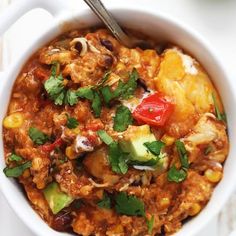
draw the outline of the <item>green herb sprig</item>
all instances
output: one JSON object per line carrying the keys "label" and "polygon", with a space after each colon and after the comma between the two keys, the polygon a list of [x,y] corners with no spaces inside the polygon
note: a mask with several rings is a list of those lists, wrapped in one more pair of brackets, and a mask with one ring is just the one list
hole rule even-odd
{"label": "green herb sprig", "polygon": [[175,143],[180,160],[181,164],[181,168],[179,169],[178,170],[174,164],[169,170],[167,174],[167,177],[168,181],[173,182],[179,183],[185,180],[187,176],[187,170],[189,167],[188,156],[187,151],[185,147],[183,142],[179,140],[178,139]]}

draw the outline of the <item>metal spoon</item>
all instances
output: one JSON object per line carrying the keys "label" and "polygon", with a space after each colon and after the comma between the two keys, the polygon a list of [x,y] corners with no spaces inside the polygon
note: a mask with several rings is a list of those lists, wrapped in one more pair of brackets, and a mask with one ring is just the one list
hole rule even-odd
{"label": "metal spoon", "polygon": [[93,11],[102,21],[117,39],[124,45],[129,48],[133,48],[133,47],[137,46],[137,40],[135,40],[129,37],[121,28],[117,22],[112,15],[108,11],[104,6],[100,0],[84,0],[87,4]]}

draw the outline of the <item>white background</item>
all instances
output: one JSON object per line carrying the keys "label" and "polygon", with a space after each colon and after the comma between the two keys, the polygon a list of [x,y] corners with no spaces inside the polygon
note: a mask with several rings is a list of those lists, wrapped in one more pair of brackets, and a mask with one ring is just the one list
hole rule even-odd
{"label": "white background", "polygon": [[[168,13],[178,18],[194,28],[202,34],[211,43],[230,74],[232,80],[236,80],[236,0],[152,0],[146,0],[147,4],[153,4],[155,1],[155,8]],[[36,38],[42,31],[45,25],[49,24],[52,18],[50,15],[42,10],[35,10],[25,16],[12,27],[4,37],[2,44],[2,49],[3,58],[0,62],[0,68],[6,68],[8,64],[16,59],[32,39]],[[212,222],[197,235],[201,236],[228,236],[236,226],[236,197],[232,196],[227,205],[217,217],[211,221]],[[0,236],[33,236],[33,234],[24,226],[13,212],[8,206],[5,200],[0,194]],[[0,0],[0,10],[3,10],[10,0]],[[77,4],[83,4],[83,0],[77,0]],[[133,4],[139,4],[137,0]],[[1,45],[0,52],[1,54]]]}

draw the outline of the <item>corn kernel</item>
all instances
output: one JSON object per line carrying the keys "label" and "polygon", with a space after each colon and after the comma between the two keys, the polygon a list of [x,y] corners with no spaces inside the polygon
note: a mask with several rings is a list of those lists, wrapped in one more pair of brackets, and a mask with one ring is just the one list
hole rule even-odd
{"label": "corn kernel", "polygon": [[22,174],[23,178],[27,178],[30,177],[30,173],[29,169],[27,169],[23,172],[23,176]]}
{"label": "corn kernel", "polygon": [[216,171],[209,169],[207,169],[204,174],[207,179],[211,182],[214,183],[216,183],[220,181],[222,177],[222,172],[220,171]]}
{"label": "corn kernel", "polygon": [[72,146],[68,146],[65,151],[66,156],[71,160],[75,159],[76,157],[76,155]]}
{"label": "corn kernel", "polygon": [[171,145],[175,142],[175,138],[170,136],[166,134],[162,136],[161,141],[162,141],[167,145],[165,146],[170,146]]}
{"label": "corn kernel", "polygon": [[75,127],[77,128],[71,129],[72,132],[77,135],[78,134],[81,132],[80,127]]}
{"label": "corn kernel", "polygon": [[3,122],[3,126],[8,129],[19,128],[23,124],[24,120],[23,116],[22,114],[18,112],[19,113],[14,113],[6,117],[5,118]]}
{"label": "corn kernel", "polygon": [[170,199],[167,197],[163,197],[160,201],[160,206],[163,207],[167,207],[170,203]]}
{"label": "corn kernel", "polygon": [[115,235],[113,234],[117,235],[121,235],[122,234],[123,236],[124,230],[124,229],[122,225],[119,224],[114,226],[110,229],[110,232],[109,231],[106,233],[111,233],[109,234],[111,235]]}
{"label": "corn kernel", "polygon": [[32,169],[35,171],[40,171],[43,165],[43,159],[40,157],[35,157],[34,159],[33,157],[32,164]]}
{"label": "corn kernel", "polygon": [[119,71],[127,69],[126,68],[126,66],[121,62],[119,62],[116,66],[116,69]]}
{"label": "corn kernel", "polygon": [[200,212],[201,208],[201,205],[197,203],[193,203],[189,210],[188,214],[191,216],[195,216],[196,215]]}

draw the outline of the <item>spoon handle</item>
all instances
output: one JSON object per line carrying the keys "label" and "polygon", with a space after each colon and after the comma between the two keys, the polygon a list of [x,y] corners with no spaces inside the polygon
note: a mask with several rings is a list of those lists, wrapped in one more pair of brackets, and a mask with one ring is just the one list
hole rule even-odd
{"label": "spoon handle", "polygon": [[113,16],[109,13],[100,0],[84,0],[87,4],[93,11],[102,21],[108,28],[112,33],[121,43],[130,48],[132,47],[132,42],[130,38],[128,36],[121,28],[116,21]]}

